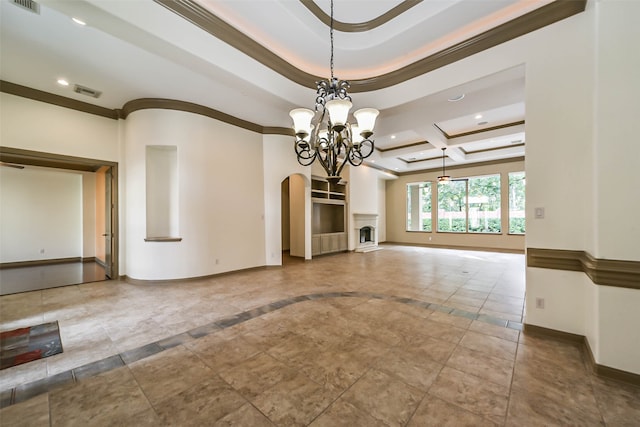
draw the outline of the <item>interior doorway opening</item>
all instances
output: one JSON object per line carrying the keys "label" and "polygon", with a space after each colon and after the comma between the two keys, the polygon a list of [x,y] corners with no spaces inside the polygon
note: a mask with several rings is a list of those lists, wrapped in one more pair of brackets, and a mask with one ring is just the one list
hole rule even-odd
{"label": "interior doorway opening", "polygon": [[[118,278],[118,164],[114,162],[4,147],[0,147],[0,158],[4,175],[13,174],[13,179],[3,183],[7,188],[35,190],[21,193],[38,193],[32,197],[25,197],[18,203],[11,203],[13,222],[18,225],[16,233],[2,233],[3,257],[0,261],[0,295]],[[19,197],[9,191],[3,191],[0,197],[6,199]],[[52,186],[47,177],[61,177],[60,184]],[[12,221],[3,219],[2,225],[5,229],[11,226]],[[54,230],[62,222],[62,230]],[[77,211],[82,211],[78,214],[66,215]],[[66,233],[73,235],[67,239]]]}
{"label": "interior doorway opening", "polygon": [[281,183],[281,208],[282,258],[283,265],[292,262],[298,262],[305,259],[305,248],[306,244],[305,235],[305,181],[303,176],[298,174],[293,174],[286,178]]}

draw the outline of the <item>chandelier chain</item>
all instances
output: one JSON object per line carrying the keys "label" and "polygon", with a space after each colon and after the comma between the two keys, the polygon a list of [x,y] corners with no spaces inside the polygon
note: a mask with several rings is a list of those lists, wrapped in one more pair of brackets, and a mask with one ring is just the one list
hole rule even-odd
{"label": "chandelier chain", "polygon": [[330,42],[331,48],[330,63],[331,83],[334,79],[334,28],[333,30],[334,25],[334,21],[333,12],[334,14],[333,0],[331,0],[330,5]]}

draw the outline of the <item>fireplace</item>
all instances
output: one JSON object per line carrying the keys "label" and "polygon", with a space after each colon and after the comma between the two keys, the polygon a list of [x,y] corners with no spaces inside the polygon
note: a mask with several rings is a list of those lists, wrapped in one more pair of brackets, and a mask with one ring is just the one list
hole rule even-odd
{"label": "fireplace", "polygon": [[360,229],[360,243],[372,242],[373,240],[373,227],[367,226]]}
{"label": "fireplace", "polygon": [[354,221],[356,241],[355,250],[357,252],[368,252],[381,249],[378,245],[377,226],[378,214],[370,214],[354,213]]}

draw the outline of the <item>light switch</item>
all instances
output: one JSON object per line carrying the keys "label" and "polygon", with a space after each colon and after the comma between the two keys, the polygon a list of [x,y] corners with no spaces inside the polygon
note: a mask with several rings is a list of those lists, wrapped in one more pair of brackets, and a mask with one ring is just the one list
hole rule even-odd
{"label": "light switch", "polygon": [[535,213],[534,215],[536,219],[543,219],[545,215],[545,209],[542,207],[538,207],[536,208],[535,209]]}

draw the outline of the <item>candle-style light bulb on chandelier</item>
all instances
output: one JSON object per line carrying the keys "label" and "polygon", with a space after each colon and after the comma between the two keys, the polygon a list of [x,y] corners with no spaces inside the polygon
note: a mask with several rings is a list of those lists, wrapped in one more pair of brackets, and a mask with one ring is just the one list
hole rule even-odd
{"label": "candle-style light bulb on chandelier", "polygon": [[446,184],[450,182],[451,181],[451,177],[445,174],[445,153],[446,147],[445,147],[441,149],[442,151],[442,175],[437,177],[438,182],[441,183]]}
{"label": "candle-style light bulb on chandelier", "polygon": [[[290,115],[293,119],[296,138],[294,146],[298,162],[304,166],[310,166],[317,158],[326,172],[328,181],[339,181],[341,172],[347,162],[354,166],[358,166],[374,152],[374,143],[372,139],[374,124],[379,111],[372,108],[365,108],[355,111],[353,115],[357,121],[357,125],[349,123],[348,118],[352,103],[348,91],[350,85],[348,81],[340,80],[334,77],[333,0],[331,4],[330,38],[331,44],[330,79],[316,82],[317,88],[315,104],[315,112],[305,108],[297,108],[291,111]],[[316,121],[311,123],[317,113],[321,115]]]}

